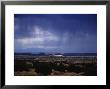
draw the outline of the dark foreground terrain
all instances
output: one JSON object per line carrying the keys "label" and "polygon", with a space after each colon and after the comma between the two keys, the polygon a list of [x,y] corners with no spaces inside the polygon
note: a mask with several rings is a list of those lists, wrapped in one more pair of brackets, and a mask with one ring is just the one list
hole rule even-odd
{"label": "dark foreground terrain", "polygon": [[23,57],[16,57],[15,55],[14,66],[14,75],[17,76],[97,76],[97,57],[95,56],[79,57],[74,57],[76,56],[70,57],[72,56],[68,57],[51,57],[47,56],[43,57],[45,56],[33,57],[27,57],[21,56]]}

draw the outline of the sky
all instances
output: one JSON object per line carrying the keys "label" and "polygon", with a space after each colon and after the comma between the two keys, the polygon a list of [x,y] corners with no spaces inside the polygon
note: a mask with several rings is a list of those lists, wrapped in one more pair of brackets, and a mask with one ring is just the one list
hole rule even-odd
{"label": "sky", "polygon": [[28,52],[37,53],[41,52],[50,53],[97,53],[97,15],[95,14],[15,14],[14,17],[14,51],[17,52]]}

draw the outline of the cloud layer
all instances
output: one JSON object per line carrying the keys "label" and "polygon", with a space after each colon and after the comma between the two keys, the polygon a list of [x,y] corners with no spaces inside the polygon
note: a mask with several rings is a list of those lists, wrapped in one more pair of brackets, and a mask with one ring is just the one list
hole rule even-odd
{"label": "cloud layer", "polygon": [[14,42],[15,46],[15,51],[18,52],[56,52],[63,52],[61,53],[68,52],[72,52],[76,53],[81,52],[96,52],[97,48],[97,15],[93,14],[87,15],[72,15],[56,14],[58,15],[53,14],[49,15],[45,14],[41,15],[23,15],[17,14],[16,13],[14,22],[15,38]]}

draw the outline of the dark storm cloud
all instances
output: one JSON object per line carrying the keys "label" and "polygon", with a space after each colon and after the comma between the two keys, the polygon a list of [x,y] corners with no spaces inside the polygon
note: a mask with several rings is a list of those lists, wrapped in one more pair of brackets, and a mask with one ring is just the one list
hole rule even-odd
{"label": "dark storm cloud", "polygon": [[53,52],[96,52],[97,48],[97,15],[95,14],[26,14],[15,14],[15,21],[14,19],[15,27],[15,51],[29,51],[34,52],[32,51],[40,52],[38,51]]}

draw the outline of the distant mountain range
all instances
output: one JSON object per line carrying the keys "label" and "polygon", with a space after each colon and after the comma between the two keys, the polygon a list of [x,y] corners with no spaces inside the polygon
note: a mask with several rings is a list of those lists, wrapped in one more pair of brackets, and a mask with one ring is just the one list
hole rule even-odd
{"label": "distant mountain range", "polygon": [[57,55],[70,56],[97,56],[97,53],[59,53],[51,54],[47,53],[49,54],[43,53],[14,53],[14,55],[23,55],[36,56],[46,56],[53,55]]}

